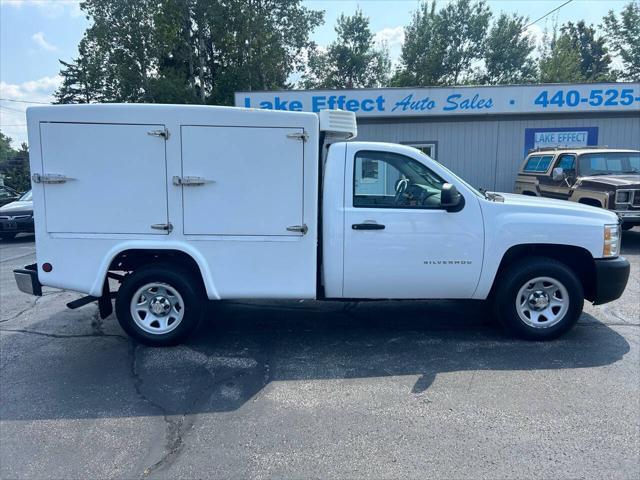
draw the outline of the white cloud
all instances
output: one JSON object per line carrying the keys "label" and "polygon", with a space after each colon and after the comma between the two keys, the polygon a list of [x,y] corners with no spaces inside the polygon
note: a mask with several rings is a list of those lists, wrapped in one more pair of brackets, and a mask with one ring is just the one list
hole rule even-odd
{"label": "white cloud", "polygon": [[381,30],[375,34],[375,40],[377,44],[386,43],[390,50],[398,48],[402,46],[404,42],[404,26],[398,26],[396,27],[387,27]]}
{"label": "white cloud", "polygon": [[542,42],[544,34],[544,30],[543,27],[537,24],[529,25],[525,31],[526,35],[533,40],[536,48],[540,48],[542,46]]}
{"label": "white cloud", "polygon": [[33,34],[31,38],[36,44],[37,45],[41,48],[48,51],[55,51],[58,49],[57,47],[46,40],[43,32],[38,32],[34,34]]}
{"label": "white cloud", "polygon": [[0,80],[0,98],[6,100],[0,100],[0,130],[14,140],[14,148],[23,142],[27,142],[27,135],[25,111],[29,105],[37,105],[28,103],[10,102],[5,99],[15,100],[26,102],[35,102],[48,103],[53,101],[53,93],[61,83],[63,77],[57,76],[45,77],[17,84],[7,83]]}
{"label": "white cloud", "polygon": [[0,0],[0,5],[3,7],[21,8],[27,6],[35,6],[44,16],[51,18],[57,18],[67,15],[73,17],[77,17],[83,15],[80,6],[81,0]]}
{"label": "white cloud", "polygon": [[398,26],[394,27],[387,27],[377,32],[374,37],[375,42],[378,47],[385,45],[388,49],[390,58],[393,66],[397,65],[400,57],[405,38],[403,26]]}

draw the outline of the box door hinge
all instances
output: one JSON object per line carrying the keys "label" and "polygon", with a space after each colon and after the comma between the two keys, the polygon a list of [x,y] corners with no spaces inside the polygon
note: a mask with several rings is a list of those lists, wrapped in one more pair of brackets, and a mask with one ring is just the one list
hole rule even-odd
{"label": "box door hinge", "polygon": [[182,177],[178,176],[173,176],[172,183],[177,186],[201,186],[207,183],[214,183],[214,181],[206,179],[201,177],[193,176],[186,176]]}
{"label": "box door hinge", "polygon": [[287,134],[287,138],[301,140],[306,143],[309,139],[309,134],[305,131],[301,132],[299,132],[291,133]]}
{"label": "box door hinge", "polygon": [[55,184],[60,184],[65,183],[68,181],[73,180],[73,178],[58,174],[42,174],[34,173],[31,178],[34,183]]}
{"label": "box door hinge", "polygon": [[146,133],[151,136],[155,136],[163,138],[166,140],[169,138],[170,134],[169,135],[169,131],[167,128],[163,128],[165,129],[153,130]]}

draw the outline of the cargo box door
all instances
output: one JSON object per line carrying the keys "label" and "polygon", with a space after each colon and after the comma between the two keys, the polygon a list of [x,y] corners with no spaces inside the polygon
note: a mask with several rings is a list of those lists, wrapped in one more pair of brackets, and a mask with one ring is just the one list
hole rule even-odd
{"label": "cargo box door", "polygon": [[168,223],[165,142],[163,137],[149,134],[165,128],[161,125],[78,124],[74,123],[42,123],[40,127],[42,152],[42,172],[39,172],[44,189],[47,231],[53,233],[156,234],[167,234],[166,230],[158,229]]}
{"label": "cargo box door", "polygon": [[303,225],[304,142],[300,139],[303,129],[287,128],[194,126],[182,126],[182,140],[184,223],[184,233],[205,235],[300,236],[294,227]]}

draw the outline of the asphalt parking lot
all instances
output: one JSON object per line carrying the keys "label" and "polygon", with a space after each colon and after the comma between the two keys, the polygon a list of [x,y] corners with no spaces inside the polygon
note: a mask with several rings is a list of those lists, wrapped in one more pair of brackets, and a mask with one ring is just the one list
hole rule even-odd
{"label": "asphalt parking lot", "polygon": [[487,310],[477,302],[226,302],[210,307],[208,319],[187,345],[156,350],[135,344],[125,337],[113,316],[101,321],[94,305],[70,312],[64,305],[79,295],[49,289],[37,300],[16,290],[11,270],[35,261],[32,236],[0,243],[0,478],[525,478],[640,478],[640,228],[624,234],[623,253],[632,263],[631,279],[622,300],[599,307],[587,305],[578,326],[562,339],[544,344],[510,340],[487,319]]}

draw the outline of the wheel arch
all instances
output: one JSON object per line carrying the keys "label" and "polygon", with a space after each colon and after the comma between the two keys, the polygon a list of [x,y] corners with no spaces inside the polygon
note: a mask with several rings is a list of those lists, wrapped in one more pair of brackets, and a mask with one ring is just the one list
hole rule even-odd
{"label": "wheel arch", "polygon": [[596,207],[603,208],[603,205],[599,200],[587,197],[585,197],[578,200],[578,203],[582,204]]}
{"label": "wheel arch", "polygon": [[550,258],[562,263],[572,270],[577,276],[582,284],[586,299],[591,300],[595,297],[596,289],[596,273],[595,260],[589,251],[583,247],[559,244],[554,244],[535,243],[531,244],[520,244],[512,246],[505,252],[501,260],[491,288],[490,295],[493,295],[497,281],[502,273],[512,264],[521,259],[533,256]]}
{"label": "wheel arch", "polygon": [[209,299],[220,299],[219,294],[213,282],[209,265],[199,251],[188,245],[173,243],[158,243],[150,244],[146,242],[127,242],[113,247],[105,256],[90,294],[96,296],[101,296],[103,286],[109,270],[132,271],[144,265],[161,261],[183,266],[200,278]]}

